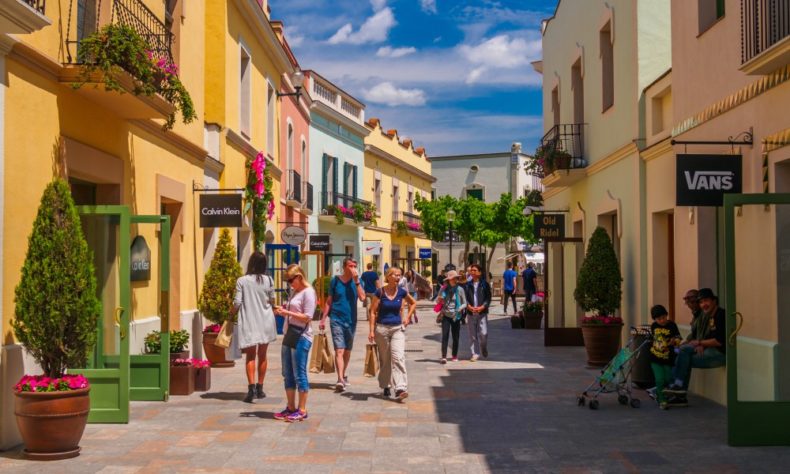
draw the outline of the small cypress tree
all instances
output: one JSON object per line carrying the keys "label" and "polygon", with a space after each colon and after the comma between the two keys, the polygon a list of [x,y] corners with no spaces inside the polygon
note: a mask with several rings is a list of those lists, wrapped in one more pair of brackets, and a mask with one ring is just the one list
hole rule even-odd
{"label": "small cypress tree", "polygon": [[236,259],[234,246],[232,244],[229,229],[223,229],[208,271],[205,277],[198,303],[199,309],[204,317],[214,323],[222,323],[227,319],[233,303],[236,281],[242,274],[241,266]]}
{"label": "small cypress tree", "polygon": [[622,292],[621,287],[622,279],[618,263],[611,240],[605,230],[601,227],[597,227],[593,233],[588,245],[586,255],[577,277],[577,284],[574,294],[574,298],[585,311],[595,311],[598,316],[612,315],[620,305]]}
{"label": "small cypress tree", "polygon": [[72,198],[69,185],[62,179],[56,179],[45,188],[29,240],[27,252],[20,281],[15,290],[15,319],[11,322],[16,336],[41,366],[47,377],[61,377],[67,367],[78,368],[85,367],[89,353],[96,341],[97,319],[101,312],[101,304],[96,293],[97,286],[92,255],[83,234],[81,223]]}

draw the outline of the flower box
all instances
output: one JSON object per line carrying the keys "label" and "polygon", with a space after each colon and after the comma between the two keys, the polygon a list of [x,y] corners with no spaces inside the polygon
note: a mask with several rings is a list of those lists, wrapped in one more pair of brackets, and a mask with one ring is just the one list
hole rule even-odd
{"label": "flower box", "polygon": [[191,395],[195,390],[195,374],[196,370],[193,365],[170,365],[170,395]]}
{"label": "flower box", "polygon": [[211,384],[211,366],[205,366],[203,367],[196,368],[195,373],[195,386],[194,390],[200,392],[205,392],[210,390]]}

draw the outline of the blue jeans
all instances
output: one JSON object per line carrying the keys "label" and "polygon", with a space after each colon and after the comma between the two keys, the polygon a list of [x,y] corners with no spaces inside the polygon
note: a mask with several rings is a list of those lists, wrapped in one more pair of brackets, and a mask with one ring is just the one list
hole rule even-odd
{"label": "blue jeans", "polygon": [[295,349],[286,346],[282,346],[281,354],[282,358],[282,372],[284,379],[285,390],[289,390],[298,389],[299,392],[309,392],[309,385],[307,373],[307,365],[312,342],[304,337],[300,337]]}
{"label": "blue jeans", "polygon": [[341,325],[330,320],[330,330],[335,350],[339,349],[352,350],[353,346],[355,331],[355,325],[348,327]]}
{"label": "blue jeans", "polygon": [[676,359],[673,371],[673,376],[675,380],[679,379],[683,381],[683,388],[688,389],[689,382],[692,368],[712,368],[724,366],[726,362],[726,356],[715,348],[705,348],[702,355],[698,354],[693,346],[681,346]]}

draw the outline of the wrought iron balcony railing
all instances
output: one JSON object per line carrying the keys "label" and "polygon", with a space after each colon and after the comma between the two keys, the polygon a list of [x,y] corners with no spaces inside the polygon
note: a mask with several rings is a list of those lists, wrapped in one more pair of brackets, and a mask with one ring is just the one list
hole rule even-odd
{"label": "wrought iron balcony railing", "polygon": [[[107,24],[114,24],[128,26],[140,35],[148,44],[154,57],[158,59],[166,58],[172,64],[173,59],[171,51],[173,36],[163,21],[159,18],[140,0],[111,0],[110,8],[102,7],[102,0],[70,0],[66,30],[65,48],[66,60],[67,64],[79,64],[85,62],[85,58],[80,54],[79,47],[81,41]],[[27,0],[29,3],[37,1],[43,5],[43,0]]]}
{"label": "wrought iron balcony railing", "polygon": [[421,233],[422,229],[421,219],[420,216],[413,213],[407,212],[394,211],[392,219],[393,221],[393,226],[406,231]]}
{"label": "wrought iron balcony railing", "polygon": [[746,63],[790,35],[790,3],[786,0],[741,0],[741,25],[742,47],[742,63]]}
{"label": "wrought iron balcony railing", "polygon": [[26,3],[39,12],[43,15],[45,12],[45,6],[46,0],[22,0]]}
{"label": "wrought iron balcony railing", "polygon": [[307,209],[312,212],[314,209],[313,185],[309,182],[305,182],[305,199],[303,202],[303,208]]}
{"label": "wrought iron balcony railing", "polygon": [[541,140],[541,144],[535,156],[536,159],[542,159],[545,164],[543,168],[544,173],[550,173],[556,170],[565,170],[583,168],[587,166],[587,161],[584,157],[583,148],[583,124],[558,124],[553,127],[545,134]]}
{"label": "wrought iron balcony railing", "polygon": [[288,185],[286,193],[286,201],[294,201],[302,204],[302,182],[300,174],[292,169],[288,171]]}
{"label": "wrought iron balcony railing", "polygon": [[[356,222],[363,221],[373,221],[375,217],[374,214],[375,209],[371,210],[371,203],[367,201],[351,196],[345,194],[328,191],[322,192],[322,199],[321,214],[326,215],[334,214],[339,210],[344,216],[352,219]],[[355,218],[356,210],[354,209],[356,205],[362,205],[365,210],[361,219]]]}

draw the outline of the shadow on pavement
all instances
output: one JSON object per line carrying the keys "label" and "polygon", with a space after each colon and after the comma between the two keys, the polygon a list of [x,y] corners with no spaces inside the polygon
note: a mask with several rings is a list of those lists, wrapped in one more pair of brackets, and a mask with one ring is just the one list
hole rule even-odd
{"label": "shadow on pavement", "polygon": [[273,419],[275,413],[267,411],[256,411],[252,412],[242,412],[238,415],[243,418],[247,418],[256,417],[262,419]]}
{"label": "shadow on pavement", "polygon": [[242,401],[246,393],[234,392],[207,392],[200,395],[200,398],[205,399],[212,399],[226,401]]}

